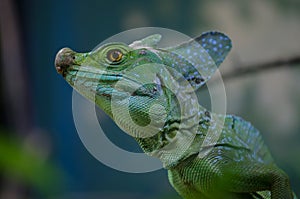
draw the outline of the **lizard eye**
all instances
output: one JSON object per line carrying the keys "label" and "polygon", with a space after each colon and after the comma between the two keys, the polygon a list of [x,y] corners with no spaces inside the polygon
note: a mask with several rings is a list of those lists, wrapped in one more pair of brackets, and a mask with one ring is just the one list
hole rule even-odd
{"label": "lizard eye", "polygon": [[106,55],[107,58],[110,62],[115,63],[119,62],[122,58],[123,56],[123,54],[120,50],[116,49],[111,49],[113,50],[109,50]]}

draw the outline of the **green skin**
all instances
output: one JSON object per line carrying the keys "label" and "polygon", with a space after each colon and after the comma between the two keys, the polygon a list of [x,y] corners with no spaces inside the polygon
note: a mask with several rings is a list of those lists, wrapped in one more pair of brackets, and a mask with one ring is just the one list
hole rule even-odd
{"label": "green skin", "polygon": [[[192,64],[173,52],[180,52],[180,48],[189,48],[190,43],[171,48],[163,49],[157,48],[156,45],[161,37],[157,35],[153,35],[130,45],[119,43],[112,43],[101,46],[94,51],[87,53],[77,53],[68,48],[64,48],[58,52],[55,62],[56,69],[73,88],[93,102],[104,111],[126,132],[134,137],[145,153],[160,158],[168,172],[169,180],[171,184],[184,199],[207,199],[228,198],[233,199],[256,198],[289,199],[296,198],[291,189],[288,177],[283,171],[276,166],[258,131],[247,122],[238,117],[230,115],[224,116],[225,122],[220,138],[216,144],[204,147],[201,145],[209,127],[214,122],[211,118],[211,113],[201,106],[197,107],[198,117],[197,125],[187,117],[181,115],[180,104],[174,93],[166,86],[173,81],[164,79],[162,72],[158,70],[160,63],[181,72],[183,66],[188,69],[184,77],[192,86],[196,90],[208,80],[212,74],[204,74],[203,78],[190,78],[190,74],[194,73]],[[174,137],[187,132],[179,128],[179,123],[185,124],[186,129],[196,128],[196,134],[188,149],[179,154],[170,150],[170,156],[158,155],[161,150],[175,141]],[[213,32],[200,35],[199,40],[205,37],[226,36],[221,33]],[[219,60],[216,54],[210,54],[218,66],[228,53],[224,52],[219,55],[224,57]],[[131,122],[121,111],[129,108]],[[114,98],[114,107],[121,113],[116,116],[112,109],[112,98]],[[132,70],[138,71],[140,67],[143,71],[135,79]],[[205,157],[200,157],[199,152],[209,149],[209,153]],[[146,84],[138,79],[148,79],[151,83]],[[157,123],[150,121],[163,121],[163,128]],[[124,105],[124,98],[129,98],[129,104]],[[185,109],[193,109],[192,105],[186,105]],[[122,84],[116,88],[117,82],[123,80]],[[165,111],[162,115],[160,107],[164,107]],[[166,69],[172,77],[173,74],[170,69]],[[150,117],[149,111],[152,106],[152,116]],[[155,104],[160,106],[157,108],[153,108]],[[150,130],[157,133],[151,135]],[[144,64],[151,64],[144,68]],[[204,50],[210,52],[208,47]],[[174,79],[178,80],[175,74]],[[138,127],[142,127],[141,131]]]}

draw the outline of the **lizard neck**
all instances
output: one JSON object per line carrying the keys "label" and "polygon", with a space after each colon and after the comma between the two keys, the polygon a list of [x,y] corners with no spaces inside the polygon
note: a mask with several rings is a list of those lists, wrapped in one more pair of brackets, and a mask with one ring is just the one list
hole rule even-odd
{"label": "lizard neck", "polygon": [[152,137],[144,138],[135,138],[138,143],[145,153],[151,156],[159,158],[162,161],[165,168],[169,168],[175,166],[183,160],[187,158],[193,154],[199,153],[202,142],[210,125],[211,125],[210,120],[211,121],[210,113],[202,107],[200,107],[198,112],[198,116],[196,116],[200,119],[196,122],[190,122],[193,120],[193,116],[188,118],[177,118],[173,116],[172,119],[168,119],[162,131],[160,131]]}

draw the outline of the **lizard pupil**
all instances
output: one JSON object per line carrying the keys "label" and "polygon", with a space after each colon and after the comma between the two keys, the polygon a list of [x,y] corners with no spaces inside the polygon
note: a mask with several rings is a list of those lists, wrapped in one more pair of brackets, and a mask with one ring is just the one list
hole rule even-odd
{"label": "lizard pupil", "polygon": [[107,59],[112,62],[117,62],[121,60],[123,55],[123,54],[120,50],[116,49],[111,49],[113,50],[109,50],[107,53]]}

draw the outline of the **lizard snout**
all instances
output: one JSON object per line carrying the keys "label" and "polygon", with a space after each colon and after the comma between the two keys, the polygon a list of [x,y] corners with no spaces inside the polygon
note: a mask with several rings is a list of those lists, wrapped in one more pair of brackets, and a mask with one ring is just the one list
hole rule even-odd
{"label": "lizard snout", "polygon": [[75,56],[75,52],[70,49],[71,48],[62,48],[57,54],[55,60],[55,67],[58,73],[63,74],[64,70],[68,68],[69,66],[74,64]]}

